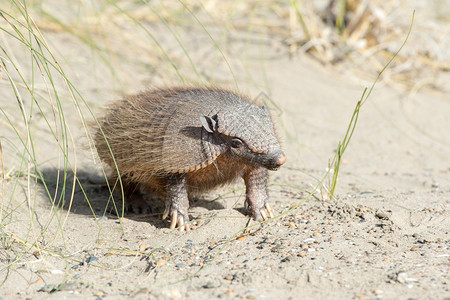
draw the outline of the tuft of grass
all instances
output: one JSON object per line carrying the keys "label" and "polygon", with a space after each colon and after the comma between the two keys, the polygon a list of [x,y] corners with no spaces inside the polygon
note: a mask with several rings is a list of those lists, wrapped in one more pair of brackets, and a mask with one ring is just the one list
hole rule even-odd
{"label": "tuft of grass", "polygon": [[359,101],[358,101],[354,110],[351,118],[346,132],[342,141],[339,141],[336,151],[335,155],[331,163],[332,169],[332,178],[331,185],[329,191],[328,198],[333,199],[334,197],[340,168],[340,164],[343,156],[350,142],[356,128],[359,116],[360,111],[363,106],[370,96],[377,82],[385,70],[389,67],[392,62],[398,55],[405,45],[409,38],[411,33],[414,22],[415,11],[414,11],[411,20],[410,27],[404,40],[401,46],[384,66],[375,79],[371,86],[369,90],[365,89],[364,90]]}

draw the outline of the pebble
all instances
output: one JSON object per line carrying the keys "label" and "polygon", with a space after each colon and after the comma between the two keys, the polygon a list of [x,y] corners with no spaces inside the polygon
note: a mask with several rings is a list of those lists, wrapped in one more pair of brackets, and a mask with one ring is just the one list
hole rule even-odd
{"label": "pebble", "polygon": [[382,211],[377,211],[376,213],[376,217],[378,217],[380,219],[387,219],[385,220],[389,219],[390,214],[388,212]]}
{"label": "pebble", "polygon": [[307,244],[311,244],[315,242],[315,239],[313,238],[308,238],[302,241]]}
{"label": "pebble", "polygon": [[98,259],[98,258],[94,256],[89,256],[86,260],[87,263],[91,263],[91,262],[99,260]]}
{"label": "pebble", "polygon": [[52,293],[58,290],[59,288],[59,286],[54,284],[49,284],[45,285],[37,291],[42,292]]}
{"label": "pebble", "polygon": [[374,293],[375,295],[379,295],[383,294],[383,291],[381,290],[375,290]]}
{"label": "pebble", "polygon": [[184,263],[178,263],[174,266],[178,268],[182,268],[186,266],[186,264]]}
{"label": "pebble", "polygon": [[225,278],[224,279],[231,281],[235,278],[234,277],[233,275],[227,275],[223,277]]}
{"label": "pebble", "polygon": [[106,294],[105,293],[100,291],[96,293],[94,293],[94,296],[98,297],[102,297]]}
{"label": "pebble", "polygon": [[291,256],[287,256],[281,260],[282,263],[291,261]]}
{"label": "pebble", "polygon": [[396,278],[398,282],[403,283],[405,283],[407,280],[407,274],[405,272],[401,272],[397,274],[397,278]]}
{"label": "pebble", "polygon": [[148,244],[141,244],[139,247],[139,251],[142,252],[146,251],[147,250],[152,247]]}
{"label": "pebble", "polygon": [[216,288],[220,286],[220,284],[219,283],[211,282],[213,281],[208,281],[205,285],[201,286],[206,289]]}

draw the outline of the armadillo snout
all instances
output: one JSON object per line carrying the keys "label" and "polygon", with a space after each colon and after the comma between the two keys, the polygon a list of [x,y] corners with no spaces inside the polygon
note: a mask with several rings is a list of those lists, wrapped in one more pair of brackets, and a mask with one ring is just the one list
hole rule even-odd
{"label": "armadillo snout", "polygon": [[286,162],[286,157],[283,151],[281,149],[270,154],[270,158],[267,163],[266,168],[270,169],[271,170],[276,170],[282,165]]}
{"label": "armadillo snout", "polygon": [[286,157],[284,153],[284,152],[281,151],[275,159],[277,165],[279,166],[283,165],[286,161]]}

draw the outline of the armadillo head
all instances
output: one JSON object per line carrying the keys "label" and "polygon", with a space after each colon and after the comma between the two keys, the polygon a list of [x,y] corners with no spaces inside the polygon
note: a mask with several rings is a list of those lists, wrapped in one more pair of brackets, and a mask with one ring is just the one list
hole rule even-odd
{"label": "armadillo head", "polygon": [[284,152],[282,151],[274,130],[274,126],[271,120],[268,110],[265,106],[261,107],[252,104],[246,103],[239,107],[234,106],[223,110],[212,116],[201,116],[200,120],[204,129],[210,133],[215,134],[228,146],[230,152],[234,155],[242,159],[247,164],[265,167],[270,170],[275,170],[285,163],[286,159]]}

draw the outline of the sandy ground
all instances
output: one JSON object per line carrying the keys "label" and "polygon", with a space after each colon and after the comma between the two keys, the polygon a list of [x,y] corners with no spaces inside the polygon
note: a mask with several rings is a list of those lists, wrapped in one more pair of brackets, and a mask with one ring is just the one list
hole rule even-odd
{"label": "sandy ground", "polygon": [[[236,37],[228,53],[240,89],[253,96],[264,90],[273,100],[270,106],[278,123],[288,161],[281,170],[271,173],[271,203],[277,217],[261,226],[251,220],[249,229],[243,231],[249,221],[243,210],[244,191],[242,185],[226,188],[194,200],[190,209],[191,219],[201,218],[196,229],[187,233],[172,232],[158,214],[150,216],[128,215],[120,220],[108,211],[108,191],[101,185],[90,182],[102,173],[89,152],[79,116],[66,91],[61,92],[65,114],[76,148],[77,173],[84,189],[76,186],[71,204],[73,174],[69,172],[67,190],[56,186],[57,170],[63,170],[53,137],[41,114],[35,113],[31,126],[36,145],[37,160],[49,185],[50,195],[58,199],[61,194],[66,196],[63,208],[54,210],[42,185],[27,190],[27,176],[21,176],[17,182],[12,174],[5,182],[2,231],[9,234],[3,237],[0,258],[1,279],[0,294],[4,299],[120,298],[195,299],[225,298],[232,299],[450,299],[449,237],[450,223],[449,205],[450,195],[450,96],[430,90],[412,91],[380,82],[361,111],[356,132],[344,157],[337,188],[337,200],[325,201],[319,191],[304,201],[323,177],[338,143],[342,139],[357,101],[370,81],[358,80],[351,71],[322,66],[305,55],[290,57],[277,46],[265,44],[264,60],[258,47],[248,48],[245,40]],[[97,115],[104,105],[122,94],[138,91],[147,86],[170,85],[175,76],[164,78],[137,64],[125,63],[117,65],[117,81],[88,47],[67,33],[44,32],[70,78]],[[224,63],[211,69],[204,59],[205,53],[217,51],[198,30],[188,29],[183,33],[195,63],[203,73],[228,86],[233,86],[232,76]],[[20,169],[20,141],[3,118],[0,133],[6,170]],[[0,105],[16,122],[19,132],[23,133],[25,129],[9,83],[3,80],[0,86]],[[26,71],[30,56],[11,39],[4,36],[17,60]],[[255,54],[243,62],[238,56],[242,49]],[[158,31],[162,45],[169,47],[173,41],[163,39],[167,32]],[[45,94],[45,84],[39,81],[36,88]],[[161,212],[161,203],[155,203],[155,212]],[[50,105],[43,105],[44,112],[51,113]],[[25,106],[30,108],[30,99],[25,98]],[[92,211],[82,192],[87,194]],[[63,82],[57,81],[58,88],[63,88]],[[303,202],[298,208],[285,212]]]}

